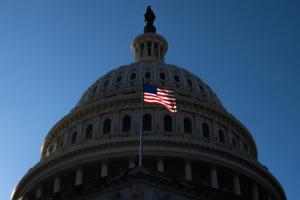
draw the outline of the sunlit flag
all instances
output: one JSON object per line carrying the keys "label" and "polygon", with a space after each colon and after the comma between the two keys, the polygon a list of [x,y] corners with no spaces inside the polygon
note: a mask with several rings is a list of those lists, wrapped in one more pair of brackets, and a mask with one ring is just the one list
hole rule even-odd
{"label": "sunlit flag", "polygon": [[173,113],[176,113],[177,111],[176,101],[174,93],[174,91],[170,89],[160,88],[150,85],[144,84],[143,87],[144,98],[144,102],[146,102],[152,104],[159,104],[163,105],[166,108]]}

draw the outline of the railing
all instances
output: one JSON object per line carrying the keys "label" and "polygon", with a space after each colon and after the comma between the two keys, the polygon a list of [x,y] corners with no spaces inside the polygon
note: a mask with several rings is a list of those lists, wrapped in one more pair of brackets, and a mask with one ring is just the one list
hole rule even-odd
{"label": "railing", "polygon": [[[178,133],[163,131],[143,131],[143,138],[145,142],[149,141],[166,142],[172,142],[177,144],[201,146],[208,146],[220,150],[228,152],[235,155],[248,157],[248,155],[241,151],[234,149],[228,144],[221,144],[211,139],[204,138],[190,133]],[[110,144],[117,143],[124,143],[139,142],[139,132],[122,132],[106,134],[97,135],[93,138],[89,139],[83,139],[78,142],[74,144],[68,144],[63,148],[59,149],[42,159],[46,159],[65,152],[89,146]]]}

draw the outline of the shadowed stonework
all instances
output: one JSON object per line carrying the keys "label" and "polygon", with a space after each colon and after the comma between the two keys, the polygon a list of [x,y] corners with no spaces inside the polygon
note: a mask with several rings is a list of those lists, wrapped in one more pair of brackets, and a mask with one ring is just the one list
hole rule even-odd
{"label": "shadowed stonework", "polygon": [[[137,36],[132,42],[131,49],[135,57],[135,63],[118,67],[98,79],[86,90],[73,110],[58,122],[49,132],[46,137],[42,148],[41,159],[22,179],[17,186],[12,200],[53,199],[89,199],[93,200],[120,199],[128,200],[132,199],[143,200],[186,200],[190,199],[211,200],[286,200],[283,189],[267,168],[258,162],[256,144],[248,130],[233,116],[224,107],[214,91],[197,76],[180,67],[164,63],[164,57],[168,49],[168,44],[165,38],[157,34],[154,25],[155,15],[149,6],[145,15],[146,26],[143,34]],[[160,105],[144,104],[142,115],[140,111],[142,87],[143,82],[160,87],[172,88],[175,92],[178,108],[178,112],[175,116]],[[142,127],[144,137],[144,159],[142,167],[137,167],[139,147],[139,132]],[[140,118],[144,126],[140,127]]]}

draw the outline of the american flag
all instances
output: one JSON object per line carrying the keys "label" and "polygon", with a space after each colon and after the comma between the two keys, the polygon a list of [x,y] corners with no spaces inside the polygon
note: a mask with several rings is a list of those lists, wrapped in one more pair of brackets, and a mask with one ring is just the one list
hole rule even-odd
{"label": "american flag", "polygon": [[146,102],[152,104],[160,104],[162,105],[170,111],[174,113],[178,112],[177,111],[176,101],[174,93],[174,91],[169,89],[160,88],[150,85],[144,84],[143,87],[144,98],[144,102]]}

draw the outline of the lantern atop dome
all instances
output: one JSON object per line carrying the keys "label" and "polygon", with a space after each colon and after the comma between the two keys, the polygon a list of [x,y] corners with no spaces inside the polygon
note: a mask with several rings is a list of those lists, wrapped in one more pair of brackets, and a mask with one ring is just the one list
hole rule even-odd
{"label": "lantern atop dome", "polygon": [[168,44],[165,38],[158,34],[156,34],[156,28],[153,24],[156,17],[150,6],[148,6],[145,15],[144,14],[146,25],[144,28],[144,34],[138,35],[133,41],[131,47],[133,53],[135,57],[135,61],[138,62],[143,62],[152,61],[160,63],[164,63],[164,57],[166,53],[168,48]]}

